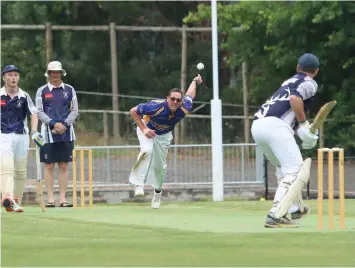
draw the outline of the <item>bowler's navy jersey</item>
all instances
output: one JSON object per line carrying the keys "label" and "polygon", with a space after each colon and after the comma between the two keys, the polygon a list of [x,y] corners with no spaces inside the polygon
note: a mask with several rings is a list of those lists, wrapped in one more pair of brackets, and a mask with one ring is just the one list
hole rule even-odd
{"label": "bowler's navy jersey", "polygon": [[155,130],[156,135],[161,135],[169,132],[173,130],[176,124],[184,118],[187,114],[191,112],[192,108],[192,98],[189,96],[185,96],[183,99],[182,104],[176,111],[173,115],[169,108],[166,100],[153,100],[149,102],[143,104],[139,104],[137,108],[137,112],[139,115],[143,115],[143,119],[148,128]]}
{"label": "bowler's navy jersey", "polygon": [[[75,140],[75,136],[73,124],[78,114],[78,106],[76,93],[73,87],[67,84],[62,83],[57,89],[49,83],[38,89],[36,96],[36,105],[38,112],[39,119],[43,122],[41,131],[46,143],[52,143]],[[56,123],[61,123],[65,125],[67,129],[65,133],[61,134],[54,134],[51,132]]]}
{"label": "bowler's navy jersey", "polygon": [[285,81],[284,81],[280,88],[264,103],[255,115],[254,119],[266,117],[270,117],[270,116],[279,118],[283,120],[292,127],[293,127],[297,124],[295,114],[292,110],[291,105],[289,100],[290,96],[294,95],[303,99],[304,105],[305,112],[306,112],[309,104],[312,100],[317,91],[318,86],[316,82],[310,77],[303,73],[298,73]]}
{"label": "bowler's navy jersey", "polygon": [[26,134],[29,132],[27,124],[27,116],[38,112],[32,101],[29,95],[24,91],[20,89],[17,94],[13,99],[7,94],[4,87],[0,89],[0,101],[1,111],[0,115],[1,127],[0,133],[7,133]]}

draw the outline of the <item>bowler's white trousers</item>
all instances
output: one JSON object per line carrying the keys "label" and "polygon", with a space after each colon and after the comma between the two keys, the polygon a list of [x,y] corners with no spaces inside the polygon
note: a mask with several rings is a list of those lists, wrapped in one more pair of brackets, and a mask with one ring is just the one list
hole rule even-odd
{"label": "bowler's white trousers", "polygon": [[131,171],[129,179],[130,183],[142,186],[146,184],[152,185],[156,189],[160,190],[164,182],[166,176],[167,168],[167,160],[168,150],[172,140],[173,136],[171,132],[165,133],[167,134],[157,135],[151,139],[147,138],[137,126],[137,134],[140,144],[140,152],[138,156],[137,161],[133,167]]}
{"label": "bowler's white trousers", "polygon": [[[23,187],[26,176],[27,164],[27,159],[29,148],[29,134],[0,133],[0,171],[1,189],[2,195],[8,194],[13,197],[14,193],[14,187],[19,189],[20,195],[23,191],[22,187]],[[19,187],[13,185],[19,182]],[[21,200],[22,196],[18,196]]]}
{"label": "bowler's white trousers", "polygon": [[[275,117],[266,117],[255,120],[252,125],[251,132],[254,139],[266,157],[271,163],[272,165],[276,166],[276,174],[278,182],[285,181],[288,183],[292,183],[296,177],[303,163],[303,159],[299,148],[294,137],[294,132],[290,126],[287,123],[280,119]],[[279,187],[275,195],[274,204],[280,201],[283,197],[285,193],[285,190]],[[296,212],[299,208],[299,204],[295,203],[290,208],[289,213]],[[275,212],[275,207],[273,207],[270,212]]]}

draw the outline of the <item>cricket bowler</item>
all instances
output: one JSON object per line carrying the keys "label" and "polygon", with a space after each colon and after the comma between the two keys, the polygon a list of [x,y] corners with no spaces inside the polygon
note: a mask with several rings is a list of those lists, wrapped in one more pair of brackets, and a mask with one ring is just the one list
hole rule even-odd
{"label": "cricket bowler", "polygon": [[21,207],[21,203],[25,185],[25,181],[27,177],[27,160],[29,148],[29,130],[27,124],[28,115],[31,115],[31,129],[32,139],[39,147],[43,146],[44,141],[40,133],[37,132],[38,122],[37,110],[28,94],[18,87],[20,76],[20,69],[14,65],[8,65],[3,69],[2,74],[5,85],[0,89],[1,105],[0,122],[1,120],[0,139],[0,174],[1,182],[2,204],[7,212],[24,212],[23,208]]}
{"label": "cricket bowler", "polygon": [[[300,150],[295,140],[294,133],[296,132],[302,142],[303,149],[311,149],[316,146],[318,138],[317,134],[311,133],[310,129],[311,125],[307,120],[306,115],[307,107],[313,99],[317,91],[318,86],[314,79],[319,70],[319,60],[314,54],[307,53],[299,57],[295,75],[283,82],[281,86],[261,107],[255,115],[251,129],[252,135],[255,141],[271,164],[276,166],[276,174],[278,182],[278,187],[275,194],[273,206],[270,210],[265,223],[265,227],[273,228],[280,227],[298,227],[296,220],[298,221],[305,215],[309,213],[309,208],[303,203],[301,191],[307,181],[308,183],[311,162],[310,159],[303,160]],[[291,220],[285,216],[291,212]],[[290,200],[283,200],[285,196]]]}
{"label": "cricket bowler", "polygon": [[172,89],[165,100],[154,100],[140,104],[129,111],[137,126],[137,134],[140,144],[140,152],[136,163],[132,168],[129,179],[130,183],[134,185],[135,191],[134,197],[144,196],[144,185],[147,184],[154,186],[154,195],[151,202],[152,208],[157,209],[160,207],[162,191],[162,187],[167,171],[167,160],[168,150],[173,137],[172,132],[176,124],[182,120],[185,116],[191,112],[196,92],[197,85],[202,84],[202,79],[199,74],[191,83],[187,91],[185,97],[181,90],[176,88]]}

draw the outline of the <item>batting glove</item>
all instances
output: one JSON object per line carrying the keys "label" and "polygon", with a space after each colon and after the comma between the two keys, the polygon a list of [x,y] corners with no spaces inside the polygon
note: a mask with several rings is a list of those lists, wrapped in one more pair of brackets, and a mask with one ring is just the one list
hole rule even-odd
{"label": "batting glove", "polygon": [[306,121],[299,124],[299,128],[297,129],[297,133],[300,138],[304,143],[309,144],[313,144],[314,140],[318,140],[318,136],[310,132],[310,128],[311,126],[309,122],[307,121]]}
{"label": "batting glove", "polygon": [[[317,129],[316,128],[315,133],[312,133],[318,136],[319,134],[319,130]],[[310,127],[311,128],[313,124],[311,124]]]}
{"label": "batting glove", "polygon": [[314,140],[310,142],[303,142],[302,144],[302,148],[306,150],[309,150],[313,148],[317,145],[317,140]]}
{"label": "batting glove", "polygon": [[42,135],[38,132],[37,131],[33,131],[32,133],[31,131],[32,137],[32,139],[37,146],[41,148],[42,147],[44,146],[44,139]]}

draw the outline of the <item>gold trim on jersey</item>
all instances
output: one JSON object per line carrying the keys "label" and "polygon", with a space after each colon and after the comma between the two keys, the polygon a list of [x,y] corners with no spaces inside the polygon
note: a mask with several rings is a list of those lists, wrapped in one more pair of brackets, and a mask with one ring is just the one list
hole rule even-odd
{"label": "gold trim on jersey", "polygon": [[181,106],[181,109],[185,114],[186,115],[190,113],[187,109]]}
{"label": "gold trim on jersey", "polygon": [[162,112],[163,112],[163,111],[165,107],[164,106],[162,107],[158,110],[152,115],[151,116],[147,115],[145,115],[143,116],[143,120],[145,124],[148,124],[152,116],[153,117],[154,117],[158,115]]}
{"label": "gold trim on jersey", "polygon": [[163,111],[165,107],[164,106],[162,107],[156,112],[151,116],[154,117],[158,115]]}
{"label": "gold trim on jersey", "polygon": [[151,117],[148,115],[144,115],[143,117],[143,121],[145,124],[149,124],[147,123],[149,122]]}

